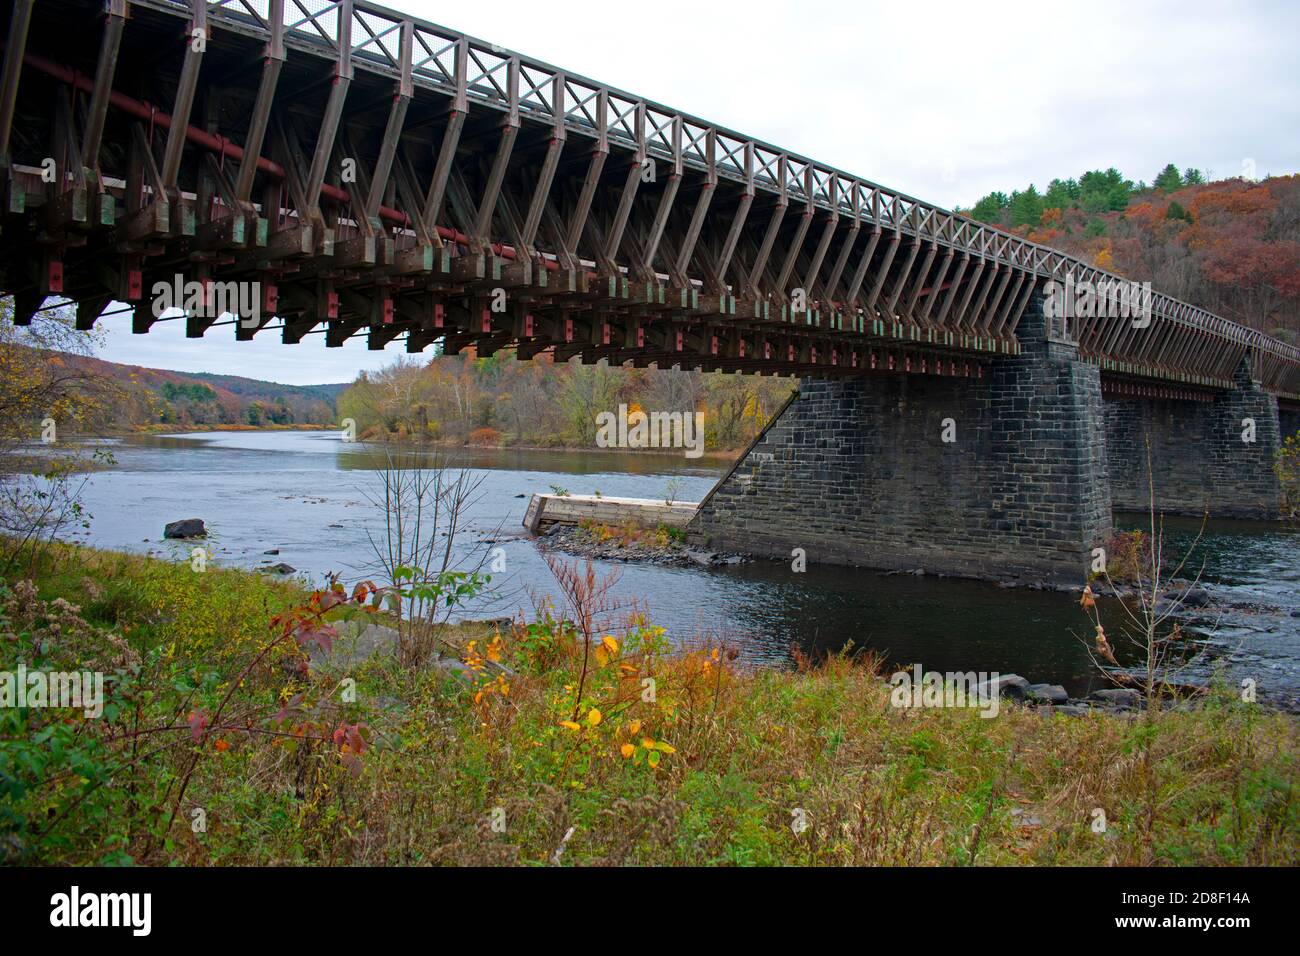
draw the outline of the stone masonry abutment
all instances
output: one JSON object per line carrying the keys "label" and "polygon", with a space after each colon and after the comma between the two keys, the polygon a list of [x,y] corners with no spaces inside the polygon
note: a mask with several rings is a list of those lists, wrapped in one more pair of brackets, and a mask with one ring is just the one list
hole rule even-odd
{"label": "stone masonry abutment", "polygon": [[1111,531],[1111,504],[1106,471],[1105,430],[1099,370],[1080,360],[1073,345],[1049,338],[1040,295],[1034,295],[1017,329],[1022,354],[991,361],[983,378],[887,373],[840,379],[805,379],[798,396],[704,501],[688,531],[714,546],[787,559],[801,547],[808,562],[913,569],[981,578],[1083,581],[1089,568],[1092,548],[1104,542]]}
{"label": "stone masonry abutment", "polygon": [[1106,442],[1113,506],[1118,510],[1147,511],[1153,495],[1157,511],[1168,514],[1209,515],[1216,518],[1275,519],[1280,515],[1280,486],[1273,467],[1282,432],[1277,400],[1252,379],[1245,361],[1235,375],[1235,389],[1218,393],[1209,401],[1108,397],[1105,406]]}

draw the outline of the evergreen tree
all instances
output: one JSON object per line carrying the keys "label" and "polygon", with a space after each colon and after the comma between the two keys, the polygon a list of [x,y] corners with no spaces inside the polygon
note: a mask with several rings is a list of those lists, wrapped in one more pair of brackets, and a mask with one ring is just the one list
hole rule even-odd
{"label": "evergreen tree", "polygon": [[995,224],[1001,221],[1003,209],[1007,206],[1009,201],[1005,194],[998,192],[993,192],[979,200],[970,212],[971,218],[986,223]]}
{"label": "evergreen tree", "polygon": [[1112,167],[1104,171],[1094,170],[1084,173],[1079,182],[1081,204],[1085,211],[1092,213],[1124,210],[1134,189],[1132,181],[1126,180],[1116,168]]}
{"label": "evergreen tree", "polygon": [[1013,192],[1010,204],[1010,223],[1012,227],[1025,225],[1036,226],[1040,224],[1045,207],[1042,196],[1038,192],[1032,183],[1024,192]]}
{"label": "evergreen tree", "polygon": [[[1056,208],[1064,210],[1071,206],[1075,198],[1071,193],[1070,184],[1058,178],[1052,180],[1044,196],[1045,208]],[[1077,183],[1074,192],[1077,194]]]}
{"label": "evergreen tree", "polygon": [[1166,165],[1154,181],[1154,186],[1164,192],[1171,192],[1179,188],[1183,185],[1183,179],[1177,167],[1171,163]]}

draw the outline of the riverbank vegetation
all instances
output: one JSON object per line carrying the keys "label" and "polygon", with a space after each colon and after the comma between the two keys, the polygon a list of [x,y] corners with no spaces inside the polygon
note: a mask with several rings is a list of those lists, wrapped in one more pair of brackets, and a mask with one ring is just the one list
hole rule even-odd
{"label": "riverbank vegetation", "polygon": [[1300,431],[1293,435],[1285,436],[1277,453],[1274,468],[1280,483],[1282,492],[1282,519],[1292,525],[1300,525]]}
{"label": "riverbank vegetation", "polygon": [[[10,574],[23,563],[32,561],[43,545],[73,526],[84,526],[88,518],[79,501],[86,474],[108,461],[104,450],[60,444],[61,439],[98,428],[104,420],[104,410],[117,398],[114,383],[89,373],[80,363],[96,345],[95,333],[76,330],[67,316],[54,312],[38,312],[26,328],[12,325],[12,299],[0,301],[0,575]],[[40,447],[41,454],[33,454],[32,447]]]}
{"label": "riverbank vegetation", "polygon": [[[1201,707],[1129,715],[1050,716],[1008,704],[989,720],[966,708],[898,709],[868,659],[845,655],[791,669],[740,670],[728,649],[703,637],[673,651],[664,632],[629,609],[610,608],[604,585],[579,564],[555,564],[567,608],[544,607],[510,627],[444,627],[437,637],[449,666],[382,653],[360,658],[338,655],[333,633],[390,615],[393,590],[364,585],[309,594],[297,584],[250,573],[55,545],[44,551],[29,580],[10,578],[0,589],[0,668],[99,669],[108,675],[103,716],[39,707],[0,708],[0,857],[9,863],[266,864],[1277,864],[1300,863],[1296,720],[1225,695],[1210,695]],[[466,581],[431,583],[444,591]]]}
{"label": "riverbank vegetation", "polygon": [[596,448],[598,414],[617,412],[621,403],[628,411],[704,413],[705,448],[716,450],[743,449],[787,398],[795,384],[787,378],[631,368],[553,362],[546,352],[521,363],[511,349],[480,359],[469,349],[456,356],[438,356],[426,361],[400,359],[378,372],[364,373],[338,399],[338,417],[355,421],[359,438],[378,440],[421,440],[456,444]]}

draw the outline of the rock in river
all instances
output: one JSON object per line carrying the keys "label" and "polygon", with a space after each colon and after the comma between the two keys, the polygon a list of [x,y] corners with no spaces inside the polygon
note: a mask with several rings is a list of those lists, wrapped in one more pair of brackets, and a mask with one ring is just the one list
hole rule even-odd
{"label": "rock in river", "polygon": [[1013,674],[1004,674],[977,687],[977,692],[982,699],[988,699],[996,695],[1000,697],[1010,697],[1022,700],[1030,683],[1023,677]]}
{"label": "rock in river", "polygon": [[1104,702],[1119,708],[1134,708],[1140,706],[1142,699],[1140,694],[1136,690],[1124,688],[1114,688],[1095,691],[1091,695],[1092,699]]}
{"label": "rock in river", "polygon": [[171,522],[165,525],[164,538],[178,539],[200,537],[206,537],[207,533],[203,519],[193,518]]}
{"label": "rock in river", "polygon": [[1033,700],[1054,704],[1066,704],[1069,699],[1068,694],[1062,686],[1043,683],[1032,684],[1025,688],[1025,696]]}

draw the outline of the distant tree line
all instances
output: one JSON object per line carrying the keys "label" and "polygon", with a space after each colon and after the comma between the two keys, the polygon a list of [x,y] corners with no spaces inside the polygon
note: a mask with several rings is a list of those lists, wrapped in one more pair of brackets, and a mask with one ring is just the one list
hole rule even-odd
{"label": "distant tree line", "polygon": [[795,386],[791,379],[690,371],[655,370],[552,362],[546,353],[522,362],[508,349],[486,358],[477,358],[470,352],[423,361],[400,358],[380,371],[362,374],[337,400],[339,419],[353,418],[360,437],[376,439],[420,439],[439,442],[550,447],[595,447],[598,414],[626,404],[630,411],[704,412],[706,448],[728,450],[744,447],[761,429]]}

